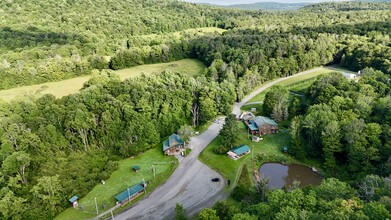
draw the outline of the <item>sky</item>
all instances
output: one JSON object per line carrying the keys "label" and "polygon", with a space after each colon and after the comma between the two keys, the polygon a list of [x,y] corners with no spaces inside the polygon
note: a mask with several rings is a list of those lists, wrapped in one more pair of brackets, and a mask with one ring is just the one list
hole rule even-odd
{"label": "sky", "polygon": [[[186,1],[196,3],[207,3],[219,5],[224,5],[243,4],[248,4],[260,2],[270,2],[289,3],[315,3],[319,2],[332,1],[332,0],[184,0]],[[340,0],[333,0],[335,1],[342,1]]]}

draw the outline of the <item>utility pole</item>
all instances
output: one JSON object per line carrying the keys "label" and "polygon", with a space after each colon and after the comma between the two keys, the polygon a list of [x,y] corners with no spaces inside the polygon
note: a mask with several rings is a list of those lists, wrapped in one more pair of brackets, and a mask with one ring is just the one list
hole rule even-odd
{"label": "utility pole", "polygon": [[143,183],[145,195],[147,193],[146,188],[145,181],[143,177]]}
{"label": "utility pole", "polygon": [[130,195],[129,188],[127,188],[128,196],[128,202],[130,202]]}
{"label": "utility pole", "polygon": [[97,199],[95,196],[95,202],[96,210],[97,214],[99,214],[98,210]]}
{"label": "utility pole", "polygon": [[153,175],[155,179],[155,174],[156,170],[155,172],[155,167],[156,166],[152,165]]}
{"label": "utility pole", "polygon": [[114,220],[113,211],[111,209],[111,212],[112,220]]}
{"label": "utility pole", "polygon": [[254,160],[254,145],[252,145],[252,160]]}

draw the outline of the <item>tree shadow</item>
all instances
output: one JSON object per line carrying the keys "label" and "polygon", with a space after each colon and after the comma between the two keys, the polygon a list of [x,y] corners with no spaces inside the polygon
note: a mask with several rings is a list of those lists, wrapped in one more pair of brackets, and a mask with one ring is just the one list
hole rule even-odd
{"label": "tree shadow", "polygon": [[391,22],[387,21],[376,21],[378,22],[371,21],[361,23],[353,24],[333,24],[315,27],[310,27],[294,28],[289,32],[294,34],[307,35],[312,35],[320,33],[341,34],[346,34],[365,35],[369,32],[375,31],[384,34],[389,34],[391,29]]}
{"label": "tree shadow", "polygon": [[50,46],[54,44],[62,45],[76,43],[87,43],[87,39],[81,35],[65,33],[47,32],[39,29],[35,27],[30,27],[25,30],[17,30],[10,27],[4,27],[0,29],[0,48],[7,50],[15,50],[19,48],[33,47],[42,46]]}

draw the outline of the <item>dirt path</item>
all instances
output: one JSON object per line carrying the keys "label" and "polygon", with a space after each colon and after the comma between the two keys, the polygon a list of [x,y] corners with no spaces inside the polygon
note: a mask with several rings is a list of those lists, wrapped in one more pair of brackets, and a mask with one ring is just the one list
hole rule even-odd
{"label": "dirt path", "polygon": [[[160,219],[174,219],[174,211],[176,203],[180,203],[187,211],[187,215],[192,215],[204,208],[212,206],[216,201],[224,199],[228,196],[224,191],[225,181],[215,182],[211,182],[212,178],[218,177],[223,180],[222,176],[198,160],[198,157],[201,152],[218,134],[223,124],[213,123],[207,130],[198,136],[191,138],[190,146],[192,146],[192,150],[191,154],[184,158],[179,158],[179,165],[174,172],[166,182],[145,198],[141,200],[128,210],[114,217],[116,220],[131,219],[149,220]],[[239,116],[241,106],[258,94],[278,82],[294,77],[311,73],[320,69],[320,68],[305,71],[292,76],[281,78],[271,82],[259,88],[247,96],[240,102],[234,105],[232,113]]]}

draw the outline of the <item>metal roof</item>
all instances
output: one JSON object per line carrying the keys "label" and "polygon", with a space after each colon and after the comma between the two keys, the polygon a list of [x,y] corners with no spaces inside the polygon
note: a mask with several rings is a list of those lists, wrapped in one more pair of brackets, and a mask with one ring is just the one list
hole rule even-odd
{"label": "metal roof", "polygon": [[185,142],[179,137],[180,136],[176,134],[172,134],[172,136],[171,134],[168,140],[169,140],[169,145],[172,146],[180,144],[181,145]]}
{"label": "metal roof", "polygon": [[70,202],[72,203],[78,199],[78,197],[79,196],[75,195],[73,197],[69,199],[69,203]]}
{"label": "metal roof", "polygon": [[170,148],[169,145],[169,140],[168,139],[164,141],[163,144],[163,151],[164,151]]}
{"label": "metal roof", "polygon": [[167,150],[171,147],[179,145],[183,145],[184,143],[184,141],[178,136],[180,135],[175,134],[171,134],[173,135],[170,135],[168,139],[163,142],[163,151]]}
{"label": "metal roof", "polygon": [[129,188],[128,188],[119,194],[115,196],[115,199],[120,202],[125,201],[123,200],[127,199],[133,195],[143,190],[144,190],[144,188],[142,184],[137,184],[133,186]]}
{"label": "metal roof", "polygon": [[255,124],[259,127],[265,124],[277,126],[278,124],[273,120],[267,117],[261,116],[257,116],[254,120]]}
{"label": "metal roof", "polygon": [[235,153],[236,155],[240,155],[246,152],[250,151],[250,147],[247,145],[242,145],[240,146],[239,146],[230,150],[230,151]]}
{"label": "metal roof", "polygon": [[259,130],[258,129],[258,128],[254,123],[254,121],[250,121],[250,123],[248,125],[249,129],[253,131]]}

